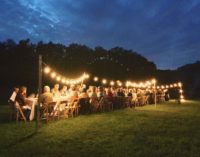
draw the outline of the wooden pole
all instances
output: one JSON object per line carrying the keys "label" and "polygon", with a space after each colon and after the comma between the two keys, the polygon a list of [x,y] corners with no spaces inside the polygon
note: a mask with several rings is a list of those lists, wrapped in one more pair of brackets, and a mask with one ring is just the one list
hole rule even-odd
{"label": "wooden pole", "polygon": [[[84,81],[84,79],[82,79],[81,84],[81,88],[82,88]],[[84,71],[84,75],[85,77],[85,73]]]}
{"label": "wooden pole", "polygon": [[155,108],[157,105],[157,101],[156,103],[157,99],[157,91],[156,86],[156,82],[154,83],[155,95]]}
{"label": "wooden pole", "polygon": [[38,62],[38,99],[37,112],[36,127],[36,131],[38,131],[40,123],[40,108],[41,100],[42,86],[42,55],[39,55]]}

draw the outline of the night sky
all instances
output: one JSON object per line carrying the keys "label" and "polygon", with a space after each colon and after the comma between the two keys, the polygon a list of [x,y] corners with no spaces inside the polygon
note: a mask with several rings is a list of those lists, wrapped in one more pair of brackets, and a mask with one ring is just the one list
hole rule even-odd
{"label": "night sky", "polygon": [[92,48],[97,46],[101,46],[107,49],[117,46],[127,49],[131,49],[139,53],[156,64],[159,69],[174,69],[185,64],[194,62],[200,59],[200,0],[0,0],[0,8],[1,12],[0,17],[0,41],[4,41],[9,38],[14,39],[17,43],[20,39],[24,39],[28,38],[35,43],[39,41],[50,42],[48,41],[58,42],[67,45],[71,43],[75,43],[84,44]]}

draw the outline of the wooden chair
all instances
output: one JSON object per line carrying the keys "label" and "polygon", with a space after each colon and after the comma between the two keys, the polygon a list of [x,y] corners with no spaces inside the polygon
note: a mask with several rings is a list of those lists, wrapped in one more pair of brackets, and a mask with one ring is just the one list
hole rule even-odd
{"label": "wooden chair", "polygon": [[104,111],[109,111],[113,110],[113,102],[107,98],[104,98]]}
{"label": "wooden chair", "polygon": [[68,104],[65,109],[66,109],[67,114],[68,112],[68,118],[69,116],[73,117],[78,115],[79,113],[79,109],[80,107],[78,103],[78,100],[74,100],[73,102],[68,103]]}
{"label": "wooden chair", "polygon": [[16,114],[16,121],[17,123],[19,121],[19,117],[20,118],[24,121],[26,122],[26,118],[24,114],[23,110],[17,101],[14,103]]}
{"label": "wooden chair", "polygon": [[98,111],[99,110],[100,111],[104,111],[104,105],[105,107],[104,102],[104,97],[101,97],[99,101]]}
{"label": "wooden chair", "polygon": [[56,102],[56,103],[52,112],[53,118],[55,121],[55,118],[59,119],[63,117],[66,118],[70,117],[69,116],[69,111],[67,107],[66,106],[66,102]]}
{"label": "wooden chair", "polygon": [[91,107],[91,112],[97,112],[100,107],[99,101],[97,100],[92,100],[90,101]]}
{"label": "wooden chair", "polygon": [[42,104],[42,106],[40,110],[40,119],[42,120],[46,120],[47,124],[49,121],[49,119],[53,117],[53,114],[52,114],[55,104],[55,102],[49,102],[51,103]]}
{"label": "wooden chair", "polygon": [[125,102],[124,106],[127,107],[131,107],[131,97],[125,97],[124,104]]}
{"label": "wooden chair", "polygon": [[11,101],[13,100],[8,100],[8,102],[10,109],[10,121],[14,120],[16,116],[15,102]]}

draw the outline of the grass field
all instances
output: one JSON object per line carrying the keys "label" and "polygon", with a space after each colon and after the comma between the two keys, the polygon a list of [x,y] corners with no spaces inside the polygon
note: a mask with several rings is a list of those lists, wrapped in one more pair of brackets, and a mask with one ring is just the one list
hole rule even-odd
{"label": "grass field", "polygon": [[42,156],[40,157],[53,156],[57,157],[64,156],[90,156],[94,157],[99,156],[136,156],[169,157],[200,157],[200,101],[188,101],[183,104],[177,104],[171,100],[171,102],[160,104],[155,107],[150,105],[133,109],[128,108],[111,112],[88,115],[82,115],[76,118],[71,118],[64,120],[55,121],[48,124],[43,124],[37,135],[35,132],[35,122],[30,122],[24,123],[22,122],[17,124],[8,122],[8,108],[5,106],[0,106],[0,113],[1,117],[0,126],[0,157],[8,156],[12,157],[19,156]]}

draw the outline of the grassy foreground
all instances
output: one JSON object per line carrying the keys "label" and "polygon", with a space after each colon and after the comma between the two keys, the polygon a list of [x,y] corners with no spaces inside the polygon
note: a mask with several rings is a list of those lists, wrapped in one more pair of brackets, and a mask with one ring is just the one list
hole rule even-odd
{"label": "grassy foreground", "polygon": [[35,135],[35,123],[31,122],[15,124],[16,123],[5,122],[8,110],[7,106],[0,106],[0,157],[8,156],[13,157],[22,156],[40,156],[44,157],[49,156],[53,156],[57,157],[64,156],[90,156],[94,157],[99,156],[151,156],[155,157],[159,156],[176,157],[174,156],[185,157],[200,157],[200,102],[196,101],[188,101],[182,105],[171,102],[157,105],[157,107],[150,106],[139,107],[135,109],[128,109],[117,110],[113,112],[89,115],[82,115],[76,118],[72,118],[65,120],[55,121],[48,124],[43,124],[39,132]]}

